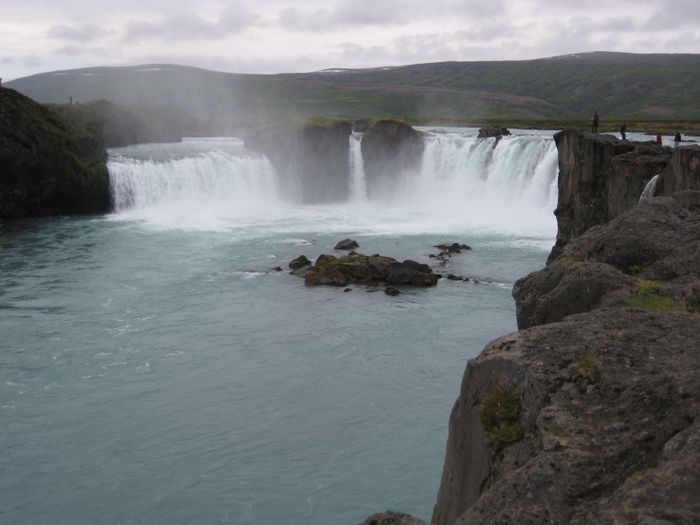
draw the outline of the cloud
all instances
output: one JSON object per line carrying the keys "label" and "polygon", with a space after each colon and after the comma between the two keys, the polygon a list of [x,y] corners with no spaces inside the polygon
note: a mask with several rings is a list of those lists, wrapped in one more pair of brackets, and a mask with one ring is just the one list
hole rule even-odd
{"label": "cloud", "polygon": [[700,33],[700,3],[696,0],[661,0],[656,9],[647,20],[644,29],[649,31],[660,30],[676,30],[680,28],[692,26],[696,34]]}
{"label": "cloud", "polygon": [[454,20],[455,18],[465,20],[488,20],[502,15],[507,8],[505,0],[435,0],[428,2],[421,0],[355,0],[351,2],[345,1],[336,1],[330,8],[308,9],[300,9],[296,7],[285,7],[278,12],[277,20],[280,26],[291,31],[323,31],[330,32],[342,29],[365,27],[395,27],[428,20]]}
{"label": "cloud", "polygon": [[51,26],[48,31],[48,36],[51,38],[74,41],[83,43],[93,41],[110,35],[111,31],[92,24],[88,24],[81,26],[71,26],[63,24]]}
{"label": "cloud", "polygon": [[245,3],[238,3],[227,7],[222,10],[217,20],[211,22],[191,12],[179,12],[168,15],[156,22],[145,20],[131,20],[125,25],[124,37],[125,41],[136,41],[145,39],[182,40],[195,39],[214,40],[223,38],[240,33],[253,25],[260,19],[259,15],[250,11]]}

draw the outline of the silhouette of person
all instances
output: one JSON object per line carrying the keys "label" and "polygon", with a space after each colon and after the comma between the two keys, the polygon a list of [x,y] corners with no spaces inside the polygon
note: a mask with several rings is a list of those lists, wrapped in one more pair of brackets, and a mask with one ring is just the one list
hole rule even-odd
{"label": "silhouette of person", "polygon": [[594,114],[592,124],[592,133],[598,133],[599,120],[599,116],[597,111],[595,111]]}
{"label": "silhouette of person", "polygon": [[677,148],[679,146],[682,139],[681,137],[681,133],[678,131],[676,131],[674,138],[674,143]]}
{"label": "silhouette of person", "polygon": [[623,123],[620,128],[621,141],[622,140],[626,140],[626,124]]}
{"label": "silhouette of person", "polygon": [[662,135],[661,133],[657,133],[656,140],[656,144],[661,145],[662,145]]}

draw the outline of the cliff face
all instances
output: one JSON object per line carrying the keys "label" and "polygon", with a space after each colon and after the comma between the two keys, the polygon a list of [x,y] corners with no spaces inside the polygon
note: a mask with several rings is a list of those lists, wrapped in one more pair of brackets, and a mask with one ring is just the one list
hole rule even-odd
{"label": "cliff face", "polygon": [[106,153],[101,139],[85,131],[71,126],[54,113],[15,91],[7,88],[0,88],[0,217],[13,217],[81,213],[103,213],[110,209],[109,181],[106,165]]}
{"label": "cliff face", "polygon": [[520,326],[530,327],[495,341],[468,364],[459,397],[452,412],[444,471],[433,521],[436,525],[504,523],[633,523],[665,519],[675,523],[694,523],[700,521],[700,504],[696,496],[700,481],[700,354],[698,347],[700,318],[700,192],[682,192],[636,207],[603,226],[595,227],[569,243],[558,260],[520,282],[515,288]]}
{"label": "cliff face", "polygon": [[671,164],[672,149],[652,144],[621,141],[610,135],[601,135],[573,130],[567,130],[554,135],[559,154],[559,200],[555,213],[558,223],[557,240],[550,259],[557,256],[566,243],[592,226],[606,222],[636,204],[646,184],[654,175],[664,173]]}
{"label": "cliff face", "polygon": [[247,131],[245,138],[246,146],[265,154],[276,169],[279,176],[278,181],[283,194],[301,203],[326,203],[346,200],[350,196],[349,175],[349,137],[352,125],[350,121],[333,120],[324,122],[280,123],[271,124]]}
{"label": "cliff face", "polygon": [[[560,154],[559,237],[547,267],[518,281],[513,289],[520,331],[491,342],[479,356],[468,363],[459,397],[451,414],[445,464],[433,519],[435,525],[475,524],[699,523],[700,519],[700,381],[700,197],[697,172],[699,148],[680,148],[675,151],[621,142],[611,138],[568,131],[556,136]],[[664,169],[664,193],[684,189],[637,205],[644,182],[659,169]]]}
{"label": "cliff face", "polygon": [[424,144],[421,134],[409,125],[399,121],[384,119],[375,122],[364,132],[361,145],[367,189],[369,197],[390,194],[395,180],[393,175],[407,171],[413,171],[419,168],[421,163]]}

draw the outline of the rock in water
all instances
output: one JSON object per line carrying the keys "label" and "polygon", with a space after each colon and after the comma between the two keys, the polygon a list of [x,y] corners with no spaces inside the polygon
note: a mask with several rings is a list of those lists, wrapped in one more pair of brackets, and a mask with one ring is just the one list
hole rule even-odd
{"label": "rock in water", "polygon": [[424,147],[422,134],[407,124],[399,121],[388,119],[382,119],[372,124],[363,134],[361,145],[367,189],[369,197],[388,195],[392,193],[402,173],[418,170],[421,164]]}
{"label": "rock in water", "polygon": [[288,199],[304,203],[324,203],[344,201],[350,196],[349,175],[349,136],[351,132],[351,122],[338,119],[305,121],[281,121],[270,123],[248,130],[244,137],[246,146],[265,154],[279,174],[278,182],[280,190]]}
{"label": "rock in water", "polygon": [[312,264],[310,260],[306,256],[302,255],[293,260],[288,264],[289,268],[293,270],[297,270]]}
{"label": "rock in water", "polygon": [[492,138],[494,137],[499,138],[503,136],[511,135],[511,132],[507,128],[503,127],[496,127],[494,128],[483,128],[479,129],[478,133],[477,138]]}
{"label": "rock in water", "polygon": [[318,257],[313,265],[305,265],[292,273],[305,277],[306,286],[326,285],[345,286],[353,283],[362,284],[371,284],[384,283],[392,285],[403,284],[418,286],[435,286],[440,277],[427,265],[408,260],[399,262],[392,258],[379,255],[367,256],[362,254],[346,255],[339,257],[323,254]]}
{"label": "rock in water", "polygon": [[374,514],[368,517],[364,522],[358,525],[427,525],[425,522],[407,514],[389,511],[386,512]]}
{"label": "rock in water", "polygon": [[0,87],[0,217],[14,217],[62,214],[103,213],[110,210],[109,180],[106,165],[107,154],[100,137],[70,125],[53,112],[14,90]]}
{"label": "rock in water", "polygon": [[340,241],[335,245],[334,249],[337,250],[352,250],[359,247],[359,245],[355,240],[349,239],[345,239]]}
{"label": "rock in water", "polygon": [[385,294],[391,296],[396,296],[401,294],[400,290],[394,287],[387,287],[383,290]]}

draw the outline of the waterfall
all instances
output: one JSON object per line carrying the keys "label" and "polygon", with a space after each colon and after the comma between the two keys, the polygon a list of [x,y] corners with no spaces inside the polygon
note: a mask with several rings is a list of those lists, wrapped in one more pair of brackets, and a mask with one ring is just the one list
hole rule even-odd
{"label": "waterfall", "polygon": [[[416,170],[388,174],[387,192],[371,199],[367,197],[367,180],[364,172],[360,133],[351,133],[349,140],[347,180],[337,181],[351,189],[347,203],[355,205],[353,213],[367,213],[362,221],[381,222],[380,213],[395,213],[433,225],[436,230],[446,224],[490,228],[502,231],[555,231],[553,211],[556,206],[558,159],[556,147],[550,135],[541,134],[515,135],[496,139],[478,139],[468,131],[439,130],[426,133],[422,159]],[[289,221],[291,217],[312,216],[318,205],[302,205],[290,198],[283,188],[290,185],[265,157],[246,148],[239,139],[189,139],[177,144],[150,144],[110,150],[109,171],[114,209],[120,217],[143,219],[164,226],[222,229],[230,225],[257,224],[261,221]],[[319,205],[331,206],[339,213],[349,208],[342,203],[322,201]],[[315,179],[326,175],[321,171],[303,180],[305,184],[318,185]],[[331,179],[326,179],[324,185],[334,184]]]}
{"label": "waterfall", "polygon": [[352,199],[356,201],[364,200],[367,192],[364,170],[364,163],[361,148],[361,143],[362,133],[358,132],[353,132],[350,136],[349,158],[350,174],[351,177],[350,184]]}
{"label": "waterfall", "polygon": [[111,151],[108,165],[111,195],[115,212],[133,217],[153,219],[160,223],[174,223],[194,228],[206,228],[216,226],[217,222],[264,213],[270,204],[278,200],[278,195],[274,169],[266,158],[243,151],[238,141],[227,151],[219,149],[207,150],[207,141],[194,141],[189,145],[180,146],[189,149],[185,155],[163,155],[163,151],[175,146],[151,144]]}
{"label": "waterfall", "polygon": [[652,177],[646,185],[640,196],[639,202],[649,202],[654,196],[656,192],[657,184],[660,174],[657,174]]}

